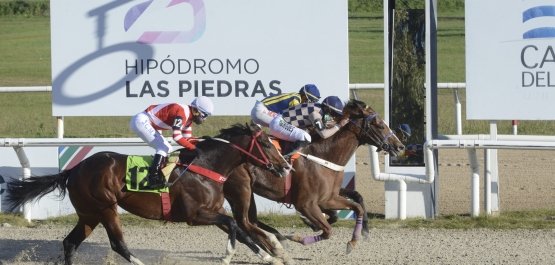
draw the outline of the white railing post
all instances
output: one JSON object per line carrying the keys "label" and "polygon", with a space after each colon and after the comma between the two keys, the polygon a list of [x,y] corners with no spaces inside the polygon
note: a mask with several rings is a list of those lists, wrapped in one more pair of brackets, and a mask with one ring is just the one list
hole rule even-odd
{"label": "white railing post", "polygon": [[[28,159],[22,146],[13,146],[14,149],[22,167],[22,171],[23,175],[22,178],[23,180],[28,179],[31,175],[31,168],[29,159]],[[30,202],[28,202],[22,205],[22,207],[23,217],[29,222],[31,222],[31,211],[32,206]],[[22,139],[19,139],[20,144],[22,141],[23,143]]]}

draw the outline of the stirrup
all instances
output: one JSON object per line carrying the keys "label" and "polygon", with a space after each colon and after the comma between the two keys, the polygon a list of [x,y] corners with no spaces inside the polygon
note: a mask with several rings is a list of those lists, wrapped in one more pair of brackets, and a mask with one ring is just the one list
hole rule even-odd
{"label": "stirrup", "polygon": [[285,160],[289,163],[291,162],[291,157],[292,159],[293,154],[284,154],[283,156]]}
{"label": "stirrup", "polygon": [[154,189],[162,189],[168,187],[168,183],[158,178],[154,178],[156,179],[149,179],[149,188]]}
{"label": "stirrup", "polygon": [[149,186],[149,188],[154,189],[162,189],[167,187],[167,183],[165,182],[160,182],[158,183],[151,183]]}

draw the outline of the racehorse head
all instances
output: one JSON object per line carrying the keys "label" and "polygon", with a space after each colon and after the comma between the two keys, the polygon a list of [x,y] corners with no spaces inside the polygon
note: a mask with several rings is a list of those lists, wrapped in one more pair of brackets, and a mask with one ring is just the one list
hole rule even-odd
{"label": "racehorse head", "polygon": [[401,155],[405,149],[405,147],[381,117],[370,107],[362,101],[355,100],[351,100],[344,106],[343,113],[344,118],[349,118],[352,129],[358,137],[361,144],[370,144],[375,146],[378,148],[378,152],[383,150],[393,156]]}
{"label": "racehorse head", "polygon": [[[265,168],[281,177],[284,177],[289,174],[291,168],[289,164],[271,141],[269,136],[262,130],[260,126],[252,122],[244,126],[240,124],[236,124],[230,128],[222,129],[220,135],[215,137],[219,138],[228,139],[231,145],[240,151],[246,158],[249,163],[259,167]],[[240,137],[245,135],[249,137]]]}

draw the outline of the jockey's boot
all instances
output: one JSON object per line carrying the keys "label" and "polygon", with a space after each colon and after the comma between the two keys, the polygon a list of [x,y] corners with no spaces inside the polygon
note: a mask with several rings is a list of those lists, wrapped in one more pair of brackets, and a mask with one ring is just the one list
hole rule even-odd
{"label": "jockey's boot", "polygon": [[166,182],[159,177],[160,168],[162,163],[163,157],[163,156],[159,154],[155,154],[149,173],[149,187],[152,189],[160,189],[166,187]]}
{"label": "jockey's boot", "polygon": [[291,157],[295,154],[300,150],[305,147],[309,145],[311,143],[308,141],[303,141],[299,140],[291,144],[286,152],[284,152],[284,157],[291,165]]}

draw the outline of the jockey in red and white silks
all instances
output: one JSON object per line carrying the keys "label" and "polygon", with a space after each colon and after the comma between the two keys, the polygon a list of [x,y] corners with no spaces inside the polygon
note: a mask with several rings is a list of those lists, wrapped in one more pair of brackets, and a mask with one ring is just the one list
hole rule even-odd
{"label": "jockey in red and white silks", "polygon": [[173,150],[172,146],[167,142],[159,131],[168,130],[173,130],[173,140],[180,145],[194,151],[198,158],[203,152],[194,146],[194,142],[195,138],[192,138],[192,123],[201,124],[213,111],[213,104],[208,97],[202,96],[194,99],[191,105],[183,105],[175,103],[168,103],[149,106],[146,110],[135,115],[130,122],[130,129],[150,146],[156,150],[150,175],[151,188],[158,188],[163,187],[164,183],[159,182],[158,173],[163,158],[168,156]]}
{"label": "jockey in red and white silks", "polygon": [[[189,149],[193,149],[194,145],[186,140],[192,137],[192,115],[190,106],[186,105],[182,105],[175,103],[167,103],[158,105],[151,105],[143,112],[136,114],[131,120],[130,126],[133,131],[137,135],[150,146],[156,150],[156,154],[159,154],[165,157],[172,152],[173,148],[158,131],[170,130],[174,124],[179,125],[179,129],[173,131],[173,139],[181,145]],[[175,117],[179,117],[177,121]]]}

